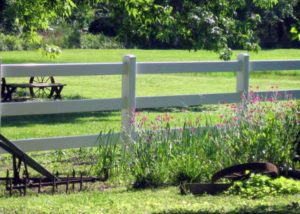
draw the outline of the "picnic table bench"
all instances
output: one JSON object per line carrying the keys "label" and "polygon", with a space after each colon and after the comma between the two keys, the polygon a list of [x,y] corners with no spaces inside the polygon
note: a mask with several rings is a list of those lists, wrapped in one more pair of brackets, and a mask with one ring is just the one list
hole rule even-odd
{"label": "picnic table bench", "polygon": [[29,83],[6,83],[6,82],[5,78],[2,78],[1,93],[3,103],[4,102],[8,102],[12,101],[12,97],[13,95],[17,90],[17,88],[28,88],[30,92],[31,97],[37,97],[48,98],[61,99],[61,93],[63,88],[66,84],[59,83],[55,83],[55,81],[53,77],[31,77]]}

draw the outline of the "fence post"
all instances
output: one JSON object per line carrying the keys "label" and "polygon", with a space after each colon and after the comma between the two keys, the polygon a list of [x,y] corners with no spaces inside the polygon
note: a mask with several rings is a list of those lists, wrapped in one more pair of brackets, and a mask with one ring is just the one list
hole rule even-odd
{"label": "fence post", "polygon": [[249,55],[245,53],[238,55],[239,70],[237,73],[236,91],[239,92],[247,99],[249,98],[249,78],[250,70]]}
{"label": "fence post", "polygon": [[137,70],[136,65],[136,57],[133,55],[127,55],[123,57],[124,72],[122,76],[122,97],[123,101],[122,114],[121,129],[122,127],[121,134],[121,140],[124,142],[130,142],[134,136],[135,131],[134,126],[135,128],[135,119],[134,117],[136,105],[136,74]]}

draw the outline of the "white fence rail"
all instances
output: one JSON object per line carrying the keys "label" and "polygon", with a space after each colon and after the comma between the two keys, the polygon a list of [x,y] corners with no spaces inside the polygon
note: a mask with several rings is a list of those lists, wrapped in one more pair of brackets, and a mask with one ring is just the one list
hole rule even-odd
{"label": "white fence rail", "polygon": [[[0,108],[0,116],[12,116],[85,112],[118,110],[122,110],[122,126],[123,140],[132,135],[134,131],[131,127],[130,120],[132,112],[137,108],[178,107],[184,107],[192,105],[230,103],[237,103],[241,101],[242,94],[249,95],[249,80],[251,72],[275,70],[300,70],[300,60],[276,61],[249,61],[249,56],[241,53],[236,61],[222,62],[168,62],[146,63],[136,63],[136,57],[131,55],[124,56],[122,63],[88,63],[44,64],[0,64],[1,73],[0,77],[20,77],[43,76],[78,76],[101,75],[122,75],[122,97],[113,99],[93,99],[53,101],[6,103],[1,103]],[[186,72],[237,72],[236,93],[230,93],[204,94],[184,95],[144,97],[136,97],[136,75],[145,74],[180,73]],[[83,147],[90,147],[95,145],[97,141],[98,135],[88,135],[86,136],[57,137],[38,139],[27,139],[14,141],[17,145],[25,151],[35,151]],[[284,91],[278,91],[282,94],[288,94],[294,98],[300,99],[300,90],[286,90]],[[271,97],[275,93],[271,91],[257,92],[255,94],[265,97]],[[106,137],[115,137],[117,140],[120,136],[120,132]],[[282,96],[281,99],[286,99],[286,96]]]}

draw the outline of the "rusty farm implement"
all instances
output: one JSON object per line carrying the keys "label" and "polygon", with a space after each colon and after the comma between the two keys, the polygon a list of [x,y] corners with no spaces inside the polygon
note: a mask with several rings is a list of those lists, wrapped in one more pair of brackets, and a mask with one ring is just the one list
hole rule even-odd
{"label": "rusty farm implement", "polygon": [[[82,190],[83,184],[84,183],[100,181],[106,181],[108,178],[108,172],[105,173],[105,176],[101,177],[84,176],[81,174],[77,177],[74,169],[71,176],[67,176],[63,177],[59,176],[59,173],[54,174],[50,172],[45,168],[25,153],[12,142],[0,134],[0,147],[10,154],[12,155],[12,162],[13,172],[11,177],[8,169],[5,177],[0,177],[0,181],[4,181],[6,190],[7,190],[11,196],[14,190],[16,190],[22,195],[26,195],[27,189],[36,189],[40,194],[42,187],[48,187],[52,188],[52,193],[54,193],[59,186],[65,186],[65,191],[68,192],[70,188],[74,189],[75,184],[79,185],[79,190]],[[30,176],[28,170],[28,166],[37,172],[42,176],[36,177]]]}

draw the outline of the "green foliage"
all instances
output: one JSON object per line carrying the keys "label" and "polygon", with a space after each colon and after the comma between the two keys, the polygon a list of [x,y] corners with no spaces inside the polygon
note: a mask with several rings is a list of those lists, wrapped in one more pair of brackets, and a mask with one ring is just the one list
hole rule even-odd
{"label": "green foliage", "polygon": [[[106,155],[102,154],[100,158],[100,169],[106,164],[106,157],[112,157],[109,162],[110,169],[116,172],[119,176],[128,178],[133,181],[133,188],[157,187],[166,184],[179,184],[185,182],[209,182],[213,173],[221,169],[235,164],[264,161],[271,162],[280,166],[291,166],[293,158],[295,154],[294,147],[294,142],[299,129],[299,124],[297,124],[297,109],[296,102],[292,101],[259,100],[256,98],[248,101],[247,105],[230,105],[221,118],[222,124],[213,125],[211,118],[199,118],[195,121],[186,119],[184,127],[176,132],[172,132],[170,128],[176,126],[176,122],[169,113],[160,114],[153,120],[149,120],[148,116],[135,113],[131,123],[136,122],[137,134],[133,141],[120,145],[122,147],[104,147]],[[199,128],[201,119],[205,121],[206,127]]]}
{"label": "green foliage", "polygon": [[239,195],[246,198],[257,199],[262,198],[268,196],[272,196],[292,194],[296,194],[300,193],[300,182],[296,180],[290,179],[284,177],[280,177],[275,179],[273,179],[267,176],[256,174],[251,174],[249,179],[242,181],[238,181],[233,184],[228,191],[227,194],[232,194]]}
{"label": "green foliage", "polygon": [[290,31],[290,32],[292,35],[294,40],[296,40],[300,41],[300,34],[296,26],[293,26]]}
{"label": "green foliage", "polygon": [[279,102],[277,99],[280,93],[274,92],[274,97],[266,100],[254,95],[252,90],[250,96],[250,100],[244,100],[247,102],[246,107],[233,105],[229,106],[231,108],[229,111],[234,113],[225,113],[225,116],[221,118],[220,126],[224,125],[225,131],[222,133],[223,137],[230,146],[233,152],[231,155],[233,161],[243,163],[261,161],[268,161],[278,165],[292,165],[292,160],[295,155],[293,142],[294,142],[299,129],[299,124],[297,124],[297,109],[295,101]]}
{"label": "green foliage", "polygon": [[[293,0],[288,3],[275,0],[254,1],[205,1],[201,2],[188,0],[180,1],[161,1],[147,0],[139,1],[123,0],[113,1],[102,1],[102,6],[108,9],[107,15],[113,19],[118,30],[119,39],[124,42],[128,46],[138,45],[141,47],[146,47],[157,46],[183,48],[191,50],[206,49],[213,50],[219,53],[221,59],[228,60],[231,56],[231,47],[256,51],[260,49],[257,28],[261,23],[263,27],[262,19],[266,22],[270,20],[270,16],[278,22],[280,18],[291,17],[294,15],[290,5],[295,6],[296,2]],[[281,12],[273,14],[277,10]]]}
{"label": "green foliage", "polygon": [[77,30],[72,28],[73,27],[64,22],[63,22],[59,24],[58,24],[54,27],[43,31],[42,34],[42,43],[45,44],[52,44],[58,46],[62,48],[79,48],[80,40],[80,34]]}
{"label": "green foliage", "polygon": [[19,50],[23,50],[23,40],[18,36],[11,35],[7,35],[0,33],[0,51],[6,51]]}
{"label": "green foliage", "polygon": [[[55,43],[48,43],[65,47],[79,47],[80,33],[89,28],[91,23],[99,21],[98,31],[110,36],[117,36],[119,42],[124,43],[126,47],[159,48],[178,48],[191,50],[208,49],[218,52],[221,59],[227,60],[231,58],[233,48],[242,48],[248,50],[258,51],[260,48],[259,44],[260,40],[264,46],[273,46],[280,42],[289,41],[290,37],[286,31],[297,21],[297,0],[268,0],[210,1],[202,1],[200,5],[196,0],[171,1],[153,0],[142,0],[138,1],[126,0],[109,1],[105,0],[87,1],[73,0],[61,1],[63,0],[54,1],[38,0],[40,1],[25,0],[15,1],[5,0],[0,3],[0,31],[11,34],[21,34],[27,43],[36,45],[42,43],[40,32],[45,31],[51,26],[56,26],[64,22],[73,30],[67,40],[62,39],[62,45]],[[84,38],[85,42],[92,40],[93,46],[99,46],[90,38]],[[112,42],[109,46],[115,47]],[[100,24],[106,23],[106,27]],[[284,23],[282,28],[280,23]]]}
{"label": "green foliage", "polygon": [[88,34],[82,34],[80,37],[80,48],[85,49],[109,49],[122,48],[122,45],[113,38],[110,38],[105,36],[101,34],[96,35],[87,33]]}
{"label": "green foliage", "polygon": [[[117,139],[113,137],[104,137],[107,136],[102,134],[104,133],[100,133],[98,139],[97,156],[98,154],[97,162],[96,164],[92,166],[92,171],[94,171],[96,175],[101,177],[106,178],[113,176],[117,176],[117,174],[119,170],[119,166],[121,165],[120,160],[120,148],[115,142]],[[113,132],[111,131],[107,134],[112,134]]]}
{"label": "green foliage", "polygon": [[49,45],[47,44],[43,46],[42,49],[42,54],[45,56],[50,57],[48,58],[53,59],[60,55],[62,52],[60,48],[60,47],[52,45]]}

